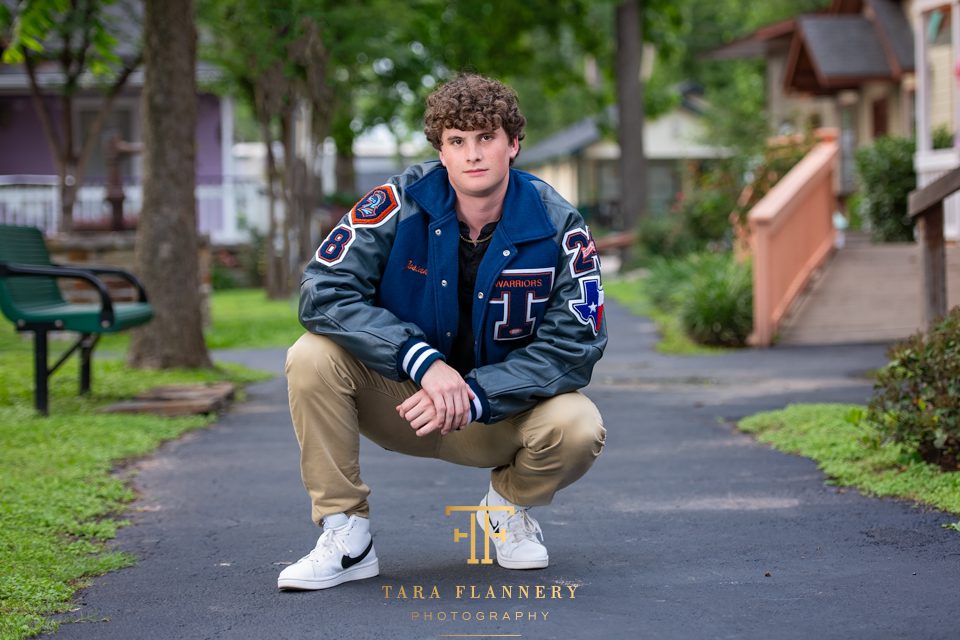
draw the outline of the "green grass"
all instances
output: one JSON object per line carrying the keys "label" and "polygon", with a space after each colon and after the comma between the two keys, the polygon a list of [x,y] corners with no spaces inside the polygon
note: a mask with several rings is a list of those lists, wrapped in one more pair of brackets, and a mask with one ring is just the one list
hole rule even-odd
{"label": "green grass", "polygon": [[[215,291],[210,300],[211,325],[205,328],[205,339],[209,349],[280,347],[290,347],[305,331],[298,321],[298,296],[285,300],[268,300],[262,289],[232,289],[221,291]],[[129,332],[103,335],[97,348],[100,353],[124,353],[129,346]],[[0,324],[0,331],[12,326]]]}
{"label": "green grass", "polygon": [[868,495],[894,497],[921,503],[960,515],[960,473],[947,473],[897,444],[881,442],[876,432],[864,419],[865,410],[863,406],[835,404],[803,404],[789,406],[783,410],[761,413],[742,420],[738,427],[780,450],[813,458],[834,484],[854,487]]}
{"label": "green grass", "polygon": [[604,291],[618,302],[626,306],[635,314],[650,318],[656,325],[661,339],[656,346],[657,351],[667,354],[680,355],[714,355],[730,352],[727,349],[700,345],[689,338],[684,331],[678,316],[667,312],[654,305],[645,291],[643,278],[621,278],[604,281]]}
{"label": "green grass", "polygon": [[266,347],[289,347],[305,332],[298,319],[298,296],[285,300],[268,300],[261,289],[238,289],[217,292],[212,296],[211,307],[212,325],[206,333],[207,346],[212,349]]}
{"label": "green grass", "polygon": [[[270,377],[232,364],[209,370],[131,371],[118,359],[94,359],[92,396],[78,397],[78,369],[75,355],[50,380],[50,418],[37,417],[33,409],[32,341],[15,334],[10,323],[0,323],[0,639],[20,639],[56,628],[47,616],[71,610],[70,599],[90,578],[133,563],[132,557],[104,547],[123,523],[122,514],[134,496],[128,484],[113,473],[126,461],[149,453],[163,442],[210,423],[211,417],[166,418],[155,416],[109,415],[98,413],[100,407],[159,385],[227,380],[242,384]],[[259,346],[288,346],[302,333],[289,303],[264,303],[255,291],[214,295],[213,312],[216,318],[209,342],[218,347]],[[97,350],[122,354],[127,344],[126,335],[107,339]],[[57,342],[51,345],[51,364],[67,343]]]}

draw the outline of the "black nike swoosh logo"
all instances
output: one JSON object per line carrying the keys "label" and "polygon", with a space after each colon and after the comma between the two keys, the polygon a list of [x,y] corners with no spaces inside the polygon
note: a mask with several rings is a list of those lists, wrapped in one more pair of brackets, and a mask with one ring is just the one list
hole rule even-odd
{"label": "black nike swoosh logo", "polygon": [[354,558],[347,555],[342,556],[341,564],[343,569],[347,569],[355,565],[363,560],[368,555],[372,548],[372,537],[371,540],[366,548],[358,557]]}

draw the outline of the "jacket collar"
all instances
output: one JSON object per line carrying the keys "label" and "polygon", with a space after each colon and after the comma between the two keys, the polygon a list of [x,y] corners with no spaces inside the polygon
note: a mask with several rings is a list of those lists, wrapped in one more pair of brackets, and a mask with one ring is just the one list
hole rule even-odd
{"label": "jacket collar", "polygon": [[[552,236],[556,233],[556,229],[550,220],[539,193],[531,182],[535,178],[529,174],[511,169],[509,175],[509,184],[504,200],[503,213],[498,227],[510,241],[516,243],[525,242]],[[422,177],[407,188],[406,193],[432,218],[438,221],[455,212],[455,193],[449,181],[446,169],[438,163],[434,168],[428,170]]]}

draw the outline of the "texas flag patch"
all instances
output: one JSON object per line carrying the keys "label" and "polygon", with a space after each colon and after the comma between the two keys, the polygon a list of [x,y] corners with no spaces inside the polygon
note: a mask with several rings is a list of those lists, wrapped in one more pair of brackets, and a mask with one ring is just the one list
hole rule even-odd
{"label": "texas flag patch", "polygon": [[395,186],[391,184],[385,184],[375,188],[365,195],[353,208],[350,214],[352,226],[364,226],[375,227],[381,225],[391,218],[400,208],[400,203]]}
{"label": "texas flag patch", "polygon": [[604,294],[599,278],[582,278],[579,282],[581,293],[580,299],[571,301],[569,305],[571,311],[582,324],[589,325],[592,329],[595,336],[598,332],[603,318]]}

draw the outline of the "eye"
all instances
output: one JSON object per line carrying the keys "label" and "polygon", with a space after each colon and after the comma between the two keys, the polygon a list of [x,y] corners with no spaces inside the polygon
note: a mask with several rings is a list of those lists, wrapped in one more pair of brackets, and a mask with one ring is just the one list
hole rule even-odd
{"label": "eye", "polygon": [[489,133],[487,134],[483,134],[482,138],[480,138],[484,141],[491,141],[494,139],[494,135]]}

